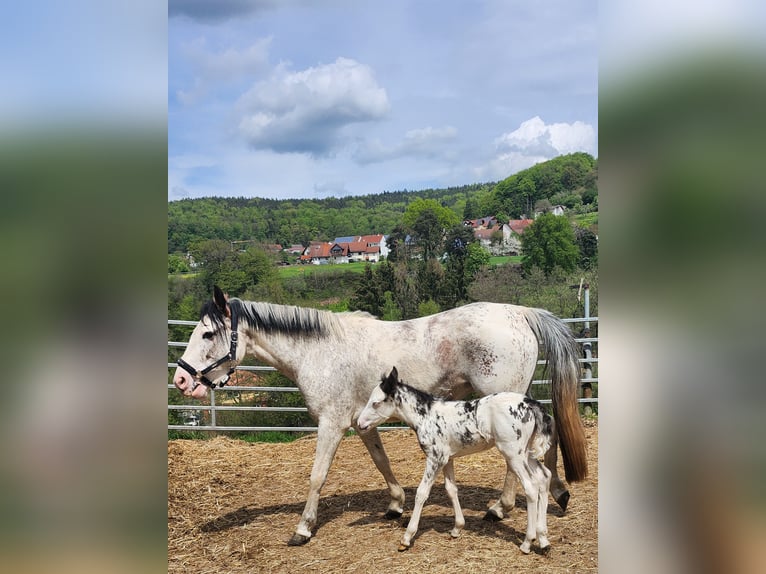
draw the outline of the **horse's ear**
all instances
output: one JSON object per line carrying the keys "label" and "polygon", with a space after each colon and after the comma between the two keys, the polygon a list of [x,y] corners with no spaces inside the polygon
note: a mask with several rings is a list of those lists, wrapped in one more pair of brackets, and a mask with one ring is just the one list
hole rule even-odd
{"label": "horse's ear", "polygon": [[382,379],[381,388],[386,395],[392,395],[398,382],[398,373],[396,367],[393,367],[392,372],[386,377]]}
{"label": "horse's ear", "polygon": [[228,298],[218,286],[214,284],[214,289],[213,300],[214,302],[221,312],[228,316],[229,314],[227,302]]}

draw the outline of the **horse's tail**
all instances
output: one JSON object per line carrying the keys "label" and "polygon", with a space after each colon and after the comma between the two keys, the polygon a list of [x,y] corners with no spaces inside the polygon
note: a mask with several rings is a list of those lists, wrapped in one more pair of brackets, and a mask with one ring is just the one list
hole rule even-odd
{"label": "horse's tail", "polygon": [[535,422],[535,426],[534,433],[530,441],[528,449],[531,455],[535,458],[543,457],[550,448],[554,431],[554,422],[548,414],[544,410],[540,403],[532,399],[528,399],[528,405],[534,416]]}
{"label": "horse's tail", "polygon": [[565,323],[546,310],[527,308],[525,315],[527,321],[543,348],[543,353],[547,363],[546,371],[551,374],[553,414],[559,437],[566,479],[570,482],[583,480],[587,475],[587,461],[585,449],[585,436],[578,410],[577,399],[579,365],[577,345],[571,332]]}

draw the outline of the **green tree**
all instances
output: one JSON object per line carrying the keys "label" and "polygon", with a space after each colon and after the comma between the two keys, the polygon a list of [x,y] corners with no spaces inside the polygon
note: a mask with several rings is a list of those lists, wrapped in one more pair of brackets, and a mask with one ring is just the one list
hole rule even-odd
{"label": "green tree", "polygon": [[388,321],[396,321],[401,320],[402,314],[398,306],[394,300],[393,294],[389,291],[384,292],[384,300],[381,319]]}
{"label": "green tree", "polygon": [[436,302],[429,298],[428,300],[421,302],[418,307],[418,312],[420,317],[432,315],[438,313],[440,310],[439,306]]}
{"label": "green tree", "polygon": [[478,242],[473,242],[468,245],[465,259],[464,272],[465,279],[467,285],[471,282],[481,268],[489,264],[490,258],[490,253]]}
{"label": "green tree", "polygon": [[548,214],[543,214],[536,219],[525,231],[521,238],[522,248],[522,265],[525,271],[529,272],[533,267],[540,267],[548,276],[557,266],[570,273],[576,266],[579,259],[579,251],[575,242],[574,234],[570,222],[564,217]]}
{"label": "green tree", "polygon": [[483,216],[480,213],[480,209],[478,201],[472,197],[467,197],[463,213],[463,220],[476,219]]}
{"label": "green tree", "polygon": [[190,270],[188,263],[184,257],[180,255],[176,254],[168,254],[168,274],[189,272]]}
{"label": "green tree", "polygon": [[376,277],[371,264],[367,264],[359,280],[353,296],[349,302],[349,306],[351,310],[357,310],[364,311],[380,317],[383,304],[383,296],[380,287],[380,282]]}
{"label": "green tree", "polygon": [[413,225],[413,231],[418,245],[422,250],[423,258],[427,260],[433,257],[437,254],[442,242],[443,233],[443,229],[439,222],[437,214],[433,211],[429,209],[419,212],[419,214]]}
{"label": "green tree", "polygon": [[595,234],[592,231],[578,226],[575,230],[575,238],[579,251],[580,258],[579,263],[580,267],[587,270],[597,267],[598,261],[598,242]]}
{"label": "green tree", "polygon": [[443,238],[446,230],[458,224],[459,220],[454,212],[433,199],[416,198],[408,206],[402,218],[403,227],[414,235],[418,245],[422,249],[424,259],[438,256]]}

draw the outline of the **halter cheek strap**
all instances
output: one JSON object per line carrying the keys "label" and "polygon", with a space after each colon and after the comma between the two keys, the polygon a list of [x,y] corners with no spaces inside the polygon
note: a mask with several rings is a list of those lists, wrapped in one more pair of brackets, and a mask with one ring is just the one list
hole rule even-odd
{"label": "halter cheek strap", "polygon": [[[177,364],[194,378],[194,380],[212,389],[223,387],[228,381],[230,377],[234,372],[236,367],[236,355],[238,339],[238,334],[237,330],[238,324],[238,318],[236,314],[232,313],[230,352],[202,370],[198,371],[188,363],[182,359],[178,359]],[[231,363],[228,373],[216,384],[206,376],[210,371],[227,362]]]}

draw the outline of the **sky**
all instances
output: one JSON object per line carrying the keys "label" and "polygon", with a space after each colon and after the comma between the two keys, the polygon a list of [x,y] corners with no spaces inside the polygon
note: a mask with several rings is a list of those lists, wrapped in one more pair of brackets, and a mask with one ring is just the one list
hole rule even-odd
{"label": "sky", "polygon": [[499,0],[445,1],[263,0],[170,0],[168,27],[168,200],[209,196],[287,198],[323,198],[455,186],[500,180],[532,165],[563,154],[582,151],[598,156],[598,55],[597,2],[593,0],[548,0],[541,2]]}

